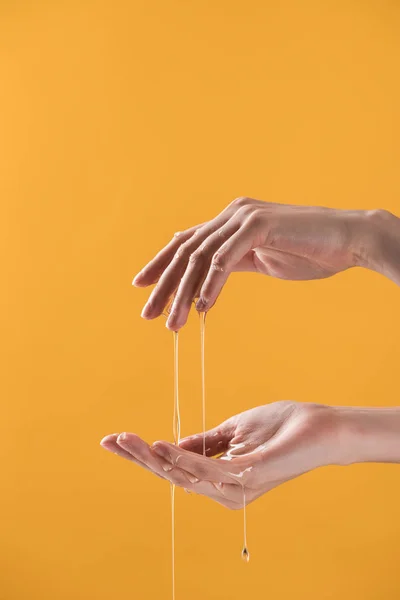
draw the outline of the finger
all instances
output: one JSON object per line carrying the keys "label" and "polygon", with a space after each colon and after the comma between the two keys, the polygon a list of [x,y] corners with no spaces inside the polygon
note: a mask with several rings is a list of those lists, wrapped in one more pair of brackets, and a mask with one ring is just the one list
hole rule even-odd
{"label": "finger", "polygon": [[189,476],[192,481],[188,481],[188,475],[189,474],[185,474],[186,478],[184,484],[178,483],[171,480],[174,472],[169,463],[170,471],[161,474],[148,466],[139,460],[132,454],[118,445],[117,440],[120,434],[114,434],[104,437],[100,445],[105,449],[140,466],[158,477],[185,488],[195,493],[209,498],[230,509],[234,510],[240,508],[235,500],[232,499],[233,493],[228,489],[224,492],[220,490],[218,486],[206,481],[200,481],[193,476]]}
{"label": "finger", "polygon": [[[151,451],[147,443],[143,441],[140,437],[132,433],[122,433],[117,440],[117,444],[124,450],[134,457],[138,461],[142,463],[153,472],[167,479],[171,482],[182,487],[188,487],[188,483],[192,483],[190,476],[178,467],[161,459]],[[197,483],[197,478],[193,478],[195,479]]]}
{"label": "finger", "polygon": [[179,444],[179,447],[187,451],[199,454],[203,453],[204,445],[206,452],[206,456],[211,457],[223,453],[228,450],[230,441],[233,439],[234,433],[234,424],[227,420],[226,422],[217,427],[205,432],[205,434],[201,433],[182,439]]}
{"label": "finger", "polygon": [[162,475],[153,471],[143,463],[137,459],[128,452],[122,448],[117,444],[117,439],[120,434],[111,434],[113,435],[106,436],[100,443],[102,447],[108,451],[125,459],[135,463],[146,470],[151,472],[160,478],[165,479],[164,475]]}
{"label": "finger", "polygon": [[[113,453],[117,454],[119,450],[127,456],[123,456],[128,459],[132,458],[130,455],[121,449],[119,447],[116,442],[117,439],[119,435],[118,433],[114,433],[116,434],[112,434],[108,435],[101,440],[100,445],[106,450]],[[118,454],[121,456],[120,452]]]}
{"label": "finger", "polygon": [[166,326],[175,331],[179,329],[186,323],[191,307],[193,300],[198,293],[209,270],[213,256],[224,243],[229,238],[240,228],[240,218],[236,215],[231,218],[221,227],[209,235],[204,240],[189,257],[188,263],[186,269],[178,287],[176,294]]}
{"label": "finger", "polygon": [[175,233],[171,240],[134,278],[132,284],[138,287],[147,287],[147,286],[155,283],[171,261],[180,245],[190,239],[197,229],[201,227],[204,224],[199,224],[184,231]]}
{"label": "finger", "polygon": [[206,278],[200,291],[200,298],[196,305],[197,310],[204,311],[212,307],[220,293],[229,275],[242,258],[253,248],[256,233],[255,229],[252,225],[252,219],[248,219],[245,223],[232,237],[227,240],[213,256],[210,268]]}
{"label": "finger", "polygon": [[[158,460],[159,464],[157,467],[154,462],[153,464],[143,462],[136,457],[134,453],[123,448],[123,441],[118,442],[119,434],[114,434],[105,438],[101,441],[102,447],[118,456],[136,464],[160,478],[168,481],[177,485],[183,485],[182,480],[187,489],[194,490],[192,481],[198,485],[198,480],[177,468],[173,468],[171,464],[164,461],[160,458]],[[210,489],[204,489],[200,486],[196,492],[205,494],[213,490]],[[128,442],[127,446],[130,450],[132,449]]]}
{"label": "finger", "polygon": [[190,452],[166,442],[156,442],[152,448],[154,453],[166,460],[175,466],[179,466],[180,470],[190,473],[202,481],[208,481],[216,483],[234,483],[240,480],[244,472],[248,467],[248,461],[245,457],[236,459],[233,461],[223,461],[206,457]]}
{"label": "finger", "polygon": [[142,312],[142,317],[146,319],[152,319],[161,315],[168,302],[177,289],[186,269],[190,256],[212,232],[219,228],[223,220],[227,218],[221,214],[217,218],[201,227],[196,230],[189,239],[178,247],[172,259],[161,275],[156,286],[153,290]]}
{"label": "finger", "polygon": [[132,461],[159,476],[178,486],[188,489],[200,495],[206,496],[230,508],[236,508],[235,502],[232,498],[232,494],[222,493],[218,488],[208,481],[201,481],[191,474],[184,471],[159,457],[153,455],[148,445],[136,435],[125,433],[117,437],[116,445],[120,448],[115,452],[121,456],[127,457],[123,453],[127,453]]}
{"label": "finger", "polygon": [[[175,234],[172,239],[134,278],[133,285],[140,287],[144,287],[156,283],[163,272],[170,263],[180,245],[189,239],[195,231],[202,227],[206,223],[202,223],[186,230]],[[269,207],[274,209],[286,206],[257,200],[249,198],[238,198],[231,203],[220,213],[219,217],[228,218],[234,214],[252,206]]]}

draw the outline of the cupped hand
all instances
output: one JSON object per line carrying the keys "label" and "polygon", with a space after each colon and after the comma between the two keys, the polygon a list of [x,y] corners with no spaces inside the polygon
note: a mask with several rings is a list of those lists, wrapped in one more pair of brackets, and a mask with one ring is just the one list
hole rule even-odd
{"label": "cupped hand", "polygon": [[220,214],[210,221],[175,234],[172,239],[143,269],[134,279],[133,284],[142,288],[157,283],[142,312],[143,318],[152,319],[161,315],[171,299],[174,298],[167,323],[169,329],[178,330],[185,324],[193,301],[198,298],[196,308],[200,311],[207,311],[213,306],[230,274],[235,271],[252,271],[283,279],[302,280],[325,278],[356,265],[360,262],[363,247],[361,229],[363,211],[349,211],[315,207],[280,205],[247,198],[239,198],[227,206]]}
{"label": "cupped hand", "polygon": [[339,430],[334,408],[328,406],[290,402],[278,402],[249,410],[233,417],[205,434],[206,456],[203,456],[203,433],[183,439],[178,446],[165,442],[157,442],[151,447],[136,435],[131,433],[113,434],[103,439],[101,443],[104,448],[131,461],[178,486],[206,496],[231,509],[243,508],[244,490],[247,505],[276,486],[318,467],[330,464],[342,464]]}

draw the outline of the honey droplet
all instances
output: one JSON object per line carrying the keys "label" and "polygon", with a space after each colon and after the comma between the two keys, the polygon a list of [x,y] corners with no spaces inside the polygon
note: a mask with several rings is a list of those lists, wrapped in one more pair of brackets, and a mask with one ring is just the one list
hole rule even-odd
{"label": "honey droplet", "polygon": [[248,550],[247,547],[244,547],[242,551],[242,558],[244,561],[248,563],[250,559],[250,555]]}

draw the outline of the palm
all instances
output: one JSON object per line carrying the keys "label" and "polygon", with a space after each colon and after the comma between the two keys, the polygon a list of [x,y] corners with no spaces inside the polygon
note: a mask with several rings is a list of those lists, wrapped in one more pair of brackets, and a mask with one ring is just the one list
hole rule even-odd
{"label": "palm", "polygon": [[[284,422],[292,412],[295,405],[290,402],[280,402],[254,408],[241,413],[226,421],[216,429],[216,433],[224,430],[231,431],[231,439],[226,443],[218,441],[219,447],[225,445],[223,454],[218,457],[224,459],[233,459],[253,453],[262,451],[265,446],[272,437],[277,435]],[[202,437],[201,434],[181,442],[181,447],[195,452],[199,452],[197,439]],[[212,440],[213,432],[206,437],[209,442],[207,446],[207,456],[216,456],[218,453],[218,445],[213,444]]]}
{"label": "palm", "polygon": [[216,428],[206,432],[206,456],[202,456],[203,442],[203,433],[184,439],[179,446],[160,441],[151,447],[134,434],[127,434],[107,436],[101,443],[105,448],[178,485],[208,497],[230,508],[242,508],[244,492],[246,489],[246,503],[251,502],[276,486],[305,472],[329,462],[326,449],[332,447],[327,442],[330,438],[330,413],[328,407],[287,402],[279,402],[249,410],[229,419]]}

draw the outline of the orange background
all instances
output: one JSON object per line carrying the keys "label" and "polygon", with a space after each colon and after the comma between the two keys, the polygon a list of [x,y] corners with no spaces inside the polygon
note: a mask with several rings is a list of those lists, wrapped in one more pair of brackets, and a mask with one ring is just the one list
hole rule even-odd
{"label": "orange background", "polygon": [[[146,323],[139,316],[148,293],[131,288],[131,278],[176,231],[212,217],[236,196],[246,195],[269,200],[353,208],[386,208],[400,215],[399,4],[393,1],[181,1],[61,1],[0,3],[0,239],[2,260],[1,327],[1,480],[0,600],[108,600],[112,598],[170,598],[170,510],[168,485],[99,448],[103,434],[132,430],[150,440],[172,437],[172,336],[161,321]],[[179,491],[177,499],[177,600],[265,598],[307,600],[398,599],[400,592],[398,560],[400,487],[398,466],[360,466],[321,469],[282,486],[248,508],[249,566],[241,561],[242,515]],[[294,284],[246,274],[233,276],[208,320],[206,358],[208,425],[252,406],[281,399],[363,405],[399,405],[399,289],[375,273],[353,270],[327,281]],[[201,429],[201,411],[198,319],[194,314],[181,336],[181,387],[183,435]]]}

